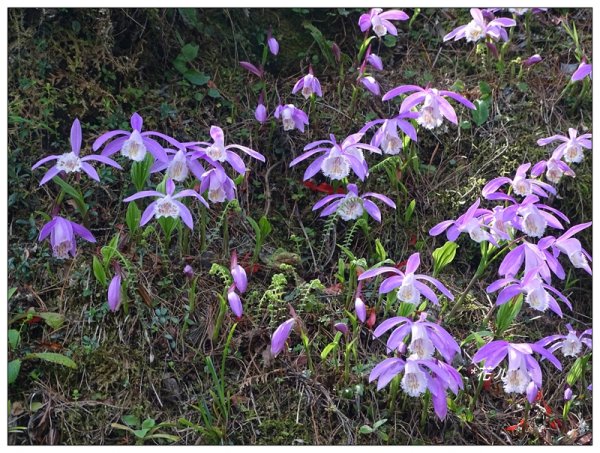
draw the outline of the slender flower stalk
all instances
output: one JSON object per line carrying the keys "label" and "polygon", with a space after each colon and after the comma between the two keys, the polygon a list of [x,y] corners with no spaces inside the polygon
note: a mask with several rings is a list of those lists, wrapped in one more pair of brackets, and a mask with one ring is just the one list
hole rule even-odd
{"label": "slender flower stalk", "polygon": [[113,160],[103,155],[89,155],[84,157],[80,157],[80,153],[82,142],[82,135],[81,126],[79,120],[75,119],[71,128],[70,140],[72,151],[59,155],[51,155],[43,158],[35,163],[32,167],[33,170],[49,161],[56,160],[57,162],[49,169],[40,182],[40,186],[44,184],[62,172],[67,173],[76,173],[83,170],[89,176],[96,181],[100,182],[99,176],[95,169],[87,162],[92,161],[97,161],[114,167],[122,171],[121,166]]}

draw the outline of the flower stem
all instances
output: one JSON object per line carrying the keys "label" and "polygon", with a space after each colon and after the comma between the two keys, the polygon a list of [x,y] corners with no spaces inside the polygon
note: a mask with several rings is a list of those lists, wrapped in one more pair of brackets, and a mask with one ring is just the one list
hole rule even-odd
{"label": "flower stem", "polygon": [[216,342],[219,336],[221,328],[223,323],[224,317],[227,307],[227,303],[224,297],[220,294],[218,294],[219,302],[220,302],[218,315],[213,333],[212,338],[213,343]]}

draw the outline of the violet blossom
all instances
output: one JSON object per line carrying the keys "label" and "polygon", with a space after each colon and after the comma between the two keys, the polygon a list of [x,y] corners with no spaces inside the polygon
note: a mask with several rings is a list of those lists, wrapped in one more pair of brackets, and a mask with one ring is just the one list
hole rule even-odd
{"label": "violet blossom", "polygon": [[562,155],[562,150],[555,150],[552,155],[548,160],[542,160],[534,165],[531,169],[531,176],[538,177],[545,171],[545,176],[547,180],[554,184],[558,184],[564,175],[575,177],[575,172],[561,159]]}
{"label": "violet blossom", "polygon": [[240,297],[235,291],[236,287],[233,283],[228,290],[227,294],[229,306],[237,319],[241,318],[243,314],[243,308]]}
{"label": "violet blossom", "polygon": [[578,163],[582,161],[584,157],[583,152],[583,148],[588,149],[592,149],[592,144],[590,140],[592,138],[592,134],[588,133],[578,136],[578,132],[577,129],[569,128],[569,137],[562,135],[556,135],[538,140],[537,143],[540,147],[556,141],[564,142],[554,150],[568,163]]}
{"label": "violet blossom", "polygon": [[223,168],[220,164],[215,163],[215,167],[204,173],[200,179],[201,181],[199,192],[203,194],[207,191],[207,196],[208,200],[214,203],[221,203],[226,200],[230,201],[234,199],[236,195],[236,191],[235,182],[228,176]]}
{"label": "violet blossom", "polygon": [[535,195],[529,195],[519,204],[511,197],[507,196],[504,198],[513,202],[513,206],[506,209],[510,211],[514,209],[516,216],[510,221],[513,226],[524,233],[528,236],[542,238],[547,226],[557,229],[563,229],[562,223],[555,217],[557,216],[568,224],[570,220],[560,211],[544,204],[539,203],[539,198]]}
{"label": "violet blossom", "polygon": [[542,57],[538,54],[534,54],[522,62],[523,67],[530,67],[542,61]]}
{"label": "violet blossom", "polygon": [[200,158],[221,163],[228,162],[234,170],[241,174],[245,174],[246,167],[242,159],[230,149],[238,149],[261,162],[265,162],[265,157],[256,151],[244,146],[237,144],[232,144],[225,146],[224,139],[224,132],[219,126],[211,126],[210,133],[214,143],[204,142],[192,142],[183,144],[190,147],[196,151],[189,156],[195,158]]}
{"label": "violet blossom", "polygon": [[549,360],[557,369],[562,370],[561,364],[553,354],[537,343],[532,344],[522,343],[512,343],[502,340],[497,340],[484,345],[473,357],[474,364],[484,361],[484,370],[491,373],[508,355],[508,368],[503,378],[504,388],[506,393],[526,394],[529,402],[534,403],[538,391],[542,386],[542,371],[538,362],[532,354],[536,353]]}
{"label": "violet blossom", "polygon": [[323,207],[328,203],[332,203],[322,211],[320,217],[330,215],[335,212],[345,221],[357,219],[366,211],[374,220],[381,223],[381,213],[376,204],[366,198],[374,198],[379,200],[394,209],[396,209],[395,203],[387,197],[381,194],[370,192],[359,195],[356,184],[347,184],[348,194],[335,194],[326,196],[314,205],[312,209],[314,211]]}
{"label": "violet blossom", "polygon": [[396,295],[398,300],[416,305],[420,303],[422,296],[439,306],[438,296],[431,289],[421,282],[423,280],[433,284],[438,290],[450,300],[454,300],[452,293],[438,280],[432,277],[422,274],[415,274],[420,264],[420,256],[418,252],[413,254],[407,259],[405,273],[394,267],[384,266],[368,270],[362,273],[357,279],[360,281],[374,277],[384,273],[392,273],[396,275],[387,278],[380,284],[379,293],[384,294],[397,289]]}
{"label": "violet blossom", "polygon": [[274,56],[278,55],[279,51],[279,44],[277,40],[272,36],[272,31],[270,28],[267,35],[267,41],[268,47],[270,51]]}
{"label": "violet blossom", "polygon": [[81,126],[79,120],[75,119],[71,127],[70,140],[72,151],[58,155],[52,155],[42,158],[33,165],[31,169],[34,170],[45,163],[53,160],[57,161],[46,173],[40,182],[40,186],[44,184],[57,175],[62,172],[71,173],[83,171],[94,180],[100,182],[100,179],[95,169],[87,161],[98,161],[116,168],[122,170],[121,166],[113,160],[102,155],[90,155],[83,157],[79,157],[82,143],[82,135]]}
{"label": "violet blossom", "polygon": [[372,8],[369,13],[362,14],[359,19],[358,23],[362,32],[365,32],[372,27],[374,32],[380,38],[384,36],[388,33],[395,36],[398,34],[396,27],[389,21],[396,20],[404,21],[409,19],[408,15],[402,11],[398,10],[389,10],[385,12],[380,8]]}
{"label": "violet blossom", "polygon": [[297,129],[301,132],[304,132],[305,126],[309,124],[309,119],[306,113],[292,104],[285,105],[279,105],[276,109],[274,113],[275,118],[279,119],[281,117],[283,125],[284,131],[288,131]]}
{"label": "violet blossom", "polygon": [[408,345],[408,351],[418,359],[426,359],[434,357],[433,356],[436,349],[447,363],[451,363],[456,353],[460,352],[460,348],[458,344],[447,331],[438,324],[427,321],[427,312],[422,312],[418,320],[414,322],[407,318],[401,316],[390,318],[382,322],[374,331],[374,335],[377,339],[390,329],[395,327],[386,344],[388,353],[397,349],[407,338],[410,335],[411,340]]}
{"label": "violet blossom", "polygon": [[367,309],[366,305],[363,300],[362,293],[362,282],[359,282],[356,289],[354,298],[355,304],[355,312],[357,317],[361,323],[365,323],[367,314]]}
{"label": "violet blossom", "polygon": [[387,358],[374,367],[369,376],[369,382],[377,380],[377,389],[380,390],[390,383],[393,378],[404,372],[401,384],[403,391],[412,397],[419,397],[429,389],[432,396],[433,405],[437,416],[443,420],[447,411],[446,390],[450,389],[454,394],[458,394],[458,390],[464,387],[460,374],[449,365],[434,359],[420,359],[412,356],[405,360],[396,357]]}
{"label": "violet blossom", "polygon": [[197,199],[208,208],[208,204],[204,198],[192,189],[186,189],[174,194],[175,188],[175,183],[169,178],[166,183],[166,194],[154,190],[142,191],[124,199],[123,202],[130,202],[141,198],[154,196],[158,199],[154,201],[143,211],[140,222],[140,226],[144,226],[147,223],[154,217],[157,219],[162,217],[181,218],[186,225],[193,230],[193,219],[190,211],[179,199],[185,197],[193,197]]}
{"label": "violet blossom", "polygon": [[589,76],[590,80],[592,80],[592,64],[587,64],[584,59],[580,64],[576,71],[572,74],[571,81],[579,81],[583,79],[587,76]]}
{"label": "violet blossom", "polygon": [[553,352],[559,349],[565,357],[578,357],[580,354],[584,345],[591,350],[592,348],[592,329],[587,329],[579,334],[573,328],[571,324],[565,324],[568,331],[567,335],[558,334],[549,336],[542,339],[537,342],[540,346],[545,347],[551,352]]}
{"label": "violet blossom", "polygon": [[233,284],[238,291],[243,294],[247,288],[247,276],[245,270],[242,266],[238,264],[237,255],[235,249],[231,255],[230,270],[233,280]]}
{"label": "violet blossom", "polygon": [[500,279],[488,286],[486,290],[488,293],[495,292],[502,288],[497,297],[496,305],[501,305],[521,294],[525,295],[525,302],[532,308],[539,311],[545,312],[548,308],[562,318],[562,311],[555,298],[551,293],[556,296],[572,310],[572,305],[562,293],[550,285],[543,282],[538,273],[538,269],[534,268],[529,271],[520,281],[512,277]]}
{"label": "violet blossom", "polygon": [[591,226],[592,222],[585,223],[573,226],[559,237],[547,236],[538,242],[538,246],[541,250],[552,249],[553,255],[556,258],[562,253],[566,255],[575,268],[580,268],[585,270],[588,274],[592,275],[592,271],[589,265],[588,261],[592,261],[592,257],[582,246],[579,240],[571,237],[576,233]]}
{"label": "violet blossom", "polygon": [[375,125],[380,124],[382,125],[375,133],[370,144],[380,148],[384,154],[393,155],[397,155],[403,147],[403,142],[398,133],[398,128],[413,141],[417,142],[417,133],[413,125],[406,119],[415,119],[420,115],[416,112],[407,112],[399,113],[396,117],[388,119],[379,119],[368,122],[359,132],[363,133]]}
{"label": "violet blossom", "polygon": [[112,279],[108,289],[108,298],[107,296],[109,310],[113,312],[117,311],[120,306],[121,302],[121,275],[117,273]]}
{"label": "violet blossom", "polygon": [[130,121],[132,132],[117,130],[111,131],[104,134],[97,138],[92,147],[94,151],[98,150],[108,141],[115,137],[119,137],[107,144],[104,148],[101,154],[104,156],[110,156],[120,151],[122,155],[127,157],[131,160],[139,162],[144,160],[147,152],[153,155],[154,159],[160,161],[166,161],[167,157],[163,147],[150,136],[155,136],[161,138],[177,148],[181,148],[181,144],[173,138],[159,132],[151,131],[142,132],[143,120],[141,116],[136,112],[131,117]]}
{"label": "violet blossom", "polygon": [[287,340],[289,337],[294,326],[296,322],[294,318],[290,318],[279,326],[278,327],[273,334],[271,338],[271,353],[274,357],[278,355],[283,349]]}
{"label": "violet blossom", "polygon": [[369,91],[373,94],[377,96],[381,95],[380,94],[380,87],[377,81],[371,76],[366,76],[359,79],[362,85]]}
{"label": "violet blossom", "polygon": [[162,171],[166,169],[166,177],[178,182],[183,182],[188,178],[190,171],[199,181],[206,169],[197,161],[197,151],[188,151],[185,147],[178,150],[166,149],[167,161],[155,161],[149,172],[154,173]]}
{"label": "violet blossom", "polygon": [[507,177],[498,177],[491,180],[486,184],[482,190],[482,194],[484,198],[491,199],[490,194],[496,193],[502,185],[509,184],[516,195],[523,196],[527,196],[533,194],[543,197],[547,197],[551,194],[556,195],[556,189],[548,184],[533,178],[527,178],[527,172],[531,166],[531,163],[526,163],[519,166],[516,171],[515,177],[511,179]]}
{"label": "violet blossom", "polygon": [[194,275],[194,271],[191,265],[187,264],[186,264],[183,270],[183,273],[186,279],[190,280],[193,279]]}
{"label": "violet blossom", "polygon": [[264,69],[263,71],[262,67],[258,68],[256,66],[249,62],[245,61],[240,61],[239,63],[241,67],[242,67],[253,74],[260,78],[262,78],[264,74]]}
{"label": "violet blossom", "polygon": [[59,259],[67,259],[70,255],[75,258],[76,252],[76,235],[95,244],[96,240],[90,231],[81,225],[59,216],[54,216],[50,221],[43,226],[38,237],[38,241],[42,241],[50,234],[50,242],[53,252],[53,256]]}
{"label": "violet blossom", "polygon": [[400,107],[400,113],[408,111],[422,103],[417,122],[422,126],[428,129],[433,129],[441,125],[444,117],[454,124],[458,124],[458,121],[455,110],[445,97],[449,97],[461,103],[470,109],[476,109],[475,105],[465,98],[457,93],[446,90],[438,90],[434,88],[424,88],[414,85],[401,85],[387,92],[382,98],[383,102],[405,93],[416,91],[417,92],[407,96],[403,101]]}
{"label": "violet blossom", "polygon": [[258,122],[262,124],[266,122],[268,117],[267,109],[263,103],[263,97],[261,93],[257,106],[255,110],[255,118]]}
{"label": "violet blossom", "polygon": [[383,70],[383,63],[380,57],[374,53],[370,53],[367,58],[367,62],[374,68],[379,71]]}
{"label": "violet blossom", "polygon": [[465,38],[467,42],[476,42],[487,37],[495,41],[501,40],[508,41],[508,36],[504,27],[512,27],[516,25],[516,20],[507,18],[495,18],[488,23],[483,16],[482,11],[477,8],[471,8],[470,13],[473,19],[472,21],[465,25],[459,26],[443,37],[444,42],[453,39],[456,41],[460,39]]}
{"label": "violet blossom", "polygon": [[[367,150],[381,155],[381,150],[374,146],[358,142],[365,135],[359,132],[349,136],[340,144],[338,144],[334,135],[330,133],[330,140],[321,140],[310,143],[303,148],[305,152],[296,158],[290,163],[290,167],[294,166],[300,162],[318,153],[325,153],[316,159],[309,165],[304,174],[303,180],[307,180],[316,174],[320,171],[326,176],[334,180],[340,180],[347,177],[350,172],[350,168],[363,182],[368,173],[368,167],[362,150]],[[323,147],[324,144],[332,145],[332,147]]]}
{"label": "violet blossom", "polygon": [[303,96],[306,100],[311,97],[311,95],[315,94],[320,97],[323,97],[321,87],[319,80],[315,77],[313,73],[312,66],[309,66],[309,73],[297,81],[292,90],[293,95],[294,94],[301,90]]}
{"label": "violet blossom", "polygon": [[487,241],[497,246],[496,240],[493,235],[483,227],[489,228],[483,221],[482,214],[491,214],[491,211],[484,209],[479,209],[480,199],[478,198],[469,208],[467,211],[455,220],[446,220],[439,223],[429,230],[429,235],[436,236],[446,231],[447,240],[454,242],[461,233],[468,233],[471,239],[478,243],[483,241]]}

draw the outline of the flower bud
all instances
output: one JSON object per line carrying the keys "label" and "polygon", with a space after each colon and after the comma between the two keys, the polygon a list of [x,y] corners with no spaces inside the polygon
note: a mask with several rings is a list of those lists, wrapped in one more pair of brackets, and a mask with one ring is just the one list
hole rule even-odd
{"label": "flower bud", "polygon": [[194,272],[193,268],[189,265],[186,265],[183,270],[183,273],[186,278],[191,280],[194,276]]}

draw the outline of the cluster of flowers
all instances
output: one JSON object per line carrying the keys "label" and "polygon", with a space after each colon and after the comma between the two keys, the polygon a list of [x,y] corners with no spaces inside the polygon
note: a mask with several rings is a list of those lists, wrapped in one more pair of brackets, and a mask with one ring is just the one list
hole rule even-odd
{"label": "cluster of flowers", "polygon": [[[82,138],[81,126],[77,118],[71,128],[71,141],[72,151],[64,154],[47,156],[36,163],[32,170],[52,160],[58,161],[47,172],[41,181],[41,186],[57,175],[84,172],[96,181],[100,180],[97,171],[87,162],[97,161],[121,170],[121,166],[109,157],[119,152],[133,162],[143,162],[150,154],[154,160],[149,173],[165,172],[165,193],[157,190],[144,190],[122,200],[128,202],[147,197],[155,197],[154,201],[149,204],[141,215],[140,226],[144,226],[153,218],[167,218],[180,219],[192,230],[195,222],[189,209],[180,199],[187,197],[195,198],[208,208],[208,203],[201,194],[205,194],[209,201],[216,203],[234,199],[236,195],[235,183],[228,175],[222,164],[228,163],[239,174],[246,174],[246,166],[241,157],[231,150],[236,149],[264,163],[263,155],[247,147],[236,144],[225,145],[224,133],[220,127],[211,126],[210,131],[212,142],[181,142],[165,134],[154,131],[142,132],[143,118],[135,112],[130,119],[132,131],[116,130],[105,133],[96,139],[92,147],[94,152],[103,148],[101,153],[80,157]],[[54,256],[61,259],[68,258],[69,254],[74,257],[76,252],[76,235],[92,242],[96,240],[88,229],[74,222],[55,215],[41,230],[39,240],[43,240],[49,235]],[[232,273],[235,283],[229,293],[230,304],[236,316],[241,316],[241,303],[234,289],[244,292],[246,287],[245,274],[240,266],[232,263]],[[117,272],[109,286],[108,300],[111,310],[117,310],[120,304],[121,284],[121,270],[117,267]],[[192,187],[199,182],[199,190],[185,189],[176,192],[176,183],[184,183],[191,175],[195,176]],[[162,146],[154,137],[160,138],[177,149]]]}

